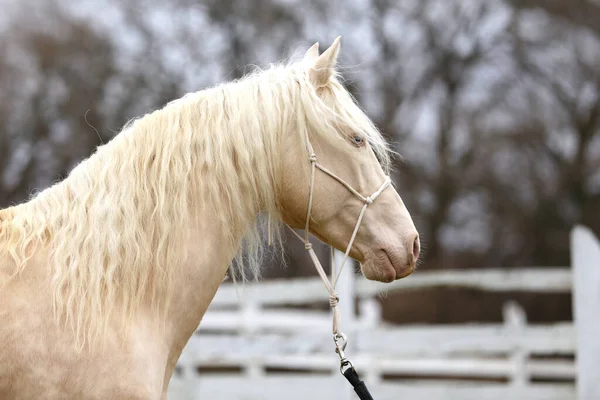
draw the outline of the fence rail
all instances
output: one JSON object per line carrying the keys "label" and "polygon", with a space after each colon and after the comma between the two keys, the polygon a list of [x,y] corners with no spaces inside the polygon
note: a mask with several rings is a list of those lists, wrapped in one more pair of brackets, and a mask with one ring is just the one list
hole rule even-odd
{"label": "fence rail", "polygon": [[[427,288],[442,287],[457,287],[499,292],[508,291],[526,291],[544,293],[570,293],[572,288],[572,270],[568,267],[541,268],[498,269],[455,270],[445,271],[430,271],[420,270],[405,280],[400,280],[385,284],[367,280],[363,278],[357,279],[355,285],[355,296],[360,299],[377,297],[382,292],[389,293]],[[249,283],[244,287],[238,287],[228,284],[220,288],[211,304],[212,309],[224,307],[235,307],[239,305],[241,298],[245,301],[254,301],[266,306],[275,305],[299,305],[322,302],[327,300],[324,284],[319,277],[298,279],[283,279],[257,283]]]}

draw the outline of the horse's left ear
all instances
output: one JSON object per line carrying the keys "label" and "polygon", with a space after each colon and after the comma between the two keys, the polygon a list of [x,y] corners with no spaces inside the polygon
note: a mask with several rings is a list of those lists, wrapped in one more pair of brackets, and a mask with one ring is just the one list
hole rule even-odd
{"label": "horse's left ear", "polygon": [[304,61],[308,63],[312,66],[315,63],[319,56],[319,43],[317,42],[305,53],[304,60]]}
{"label": "horse's left ear", "polygon": [[310,67],[309,73],[311,82],[318,88],[325,86],[328,82],[334,71],[336,65],[340,47],[341,36],[338,36],[327,50],[317,58],[312,67]]}

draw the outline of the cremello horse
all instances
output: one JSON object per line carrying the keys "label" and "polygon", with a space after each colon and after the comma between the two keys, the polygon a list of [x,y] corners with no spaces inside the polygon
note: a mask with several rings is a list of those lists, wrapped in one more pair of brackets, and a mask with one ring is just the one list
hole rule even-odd
{"label": "cremello horse", "polygon": [[[231,264],[243,274],[256,276],[260,262],[262,229],[257,224],[259,213],[267,213],[275,223],[303,229],[311,196],[310,231],[321,240],[341,250],[347,245],[364,202],[346,187],[318,170],[311,193],[311,159],[318,157],[319,162],[359,193],[374,193],[385,180],[390,153],[383,138],[341,84],[334,69],[339,50],[339,38],[322,55],[315,44],[301,60],[256,72],[241,80],[188,95],[128,125],[120,134],[73,170],[66,179],[34,196],[29,202],[0,211],[0,399],[165,399],[167,386],[182,349],[198,325]],[[396,190],[390,186],[370,205],[357,232],[349,256],[359,261],[365,278],[386,282],[405,277],[413,271],[419,250],[418,235],[411,218]]]}

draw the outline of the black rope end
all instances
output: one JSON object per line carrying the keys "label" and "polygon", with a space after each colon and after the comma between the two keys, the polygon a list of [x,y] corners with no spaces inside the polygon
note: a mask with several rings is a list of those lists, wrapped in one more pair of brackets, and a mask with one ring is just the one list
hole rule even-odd
{"label": "black rope end", "polygon": [[346,369],[343,374],[346,378],[352,385],[356,393],[361,400],[374,400],[367,388],[364,382],[359,377],[357,373],[353,367],[351,367]]}

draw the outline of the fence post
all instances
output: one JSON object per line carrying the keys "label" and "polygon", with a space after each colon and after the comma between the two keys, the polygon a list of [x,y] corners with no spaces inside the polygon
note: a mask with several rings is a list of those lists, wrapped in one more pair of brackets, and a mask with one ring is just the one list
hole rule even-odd
{"label": "fence post", "polygon": [[571,233],[571,254],[573,273],[573,315],[576,333],[576,363],[577,373],[576,384],[578,400],[591,400],[600,399],[600,320],[598,311],[600,307],[600,245],[592,232],[583,226],[576,226]]}
{"label": "fence post", "polygon": [[513,301],[507,301],[503,307],[504,321],[506,333],[509,337],[511,342],[516,343],[512,350],[511,359],[513,369],[511,379],[511,384],[513,387],[522,388],[529,382],[529,378],[527,368],[528,355],[527,350],[523,348],[521,338],[527,327],[527,317],[524,309],[517,303]]}
{"label": "fence post", "polygon": [[[359,304],[360,318],[360,327],[361,337],[368,336],[368,332],[375,330],[381,325],[382,317],[382,310],[381,305],[375,298],[366,298],[360,300]],[[366,370],[363,377],[368,386],[375,387],[379,386],[382,379],[381,370],[379,366],[380,363],[377,356],[368,355],[370,356],[362,358],[367,361]]]}
{"label": "fence post", "polygon": [[[354,334],[356,325],[355,308],[355,291],[354,268],[354,261],[348,259],[345,266],[341,272],[336,287],[337,292],[340,298],[341,330],[347,335],[349,342],[347,350],[350,359],[352,359],[352,355],[356,353],[357,346],[355,342],[356,338]],[[340,399],[351,400],[355,398],[351,386],[339,372],[339,362],[336,366],[334,374],[336,374],[335,379],[342,383],[346,389],[341,391]],[[334,262],[339,268],[345,254],[336,250],[334,254]]]}
{"label": "fence post", "polygon": [[[243,304],[240,311],[241,321],[240,332],[241,336],[251,337],[258,330],[262,328],[262,327],[259,321],[261,306],[254,298],[250,297]],[[264,374],[264,366],[252,356],[244,361],[243,369],[245,376],[252,379],[256,379],[262,377]]]}

